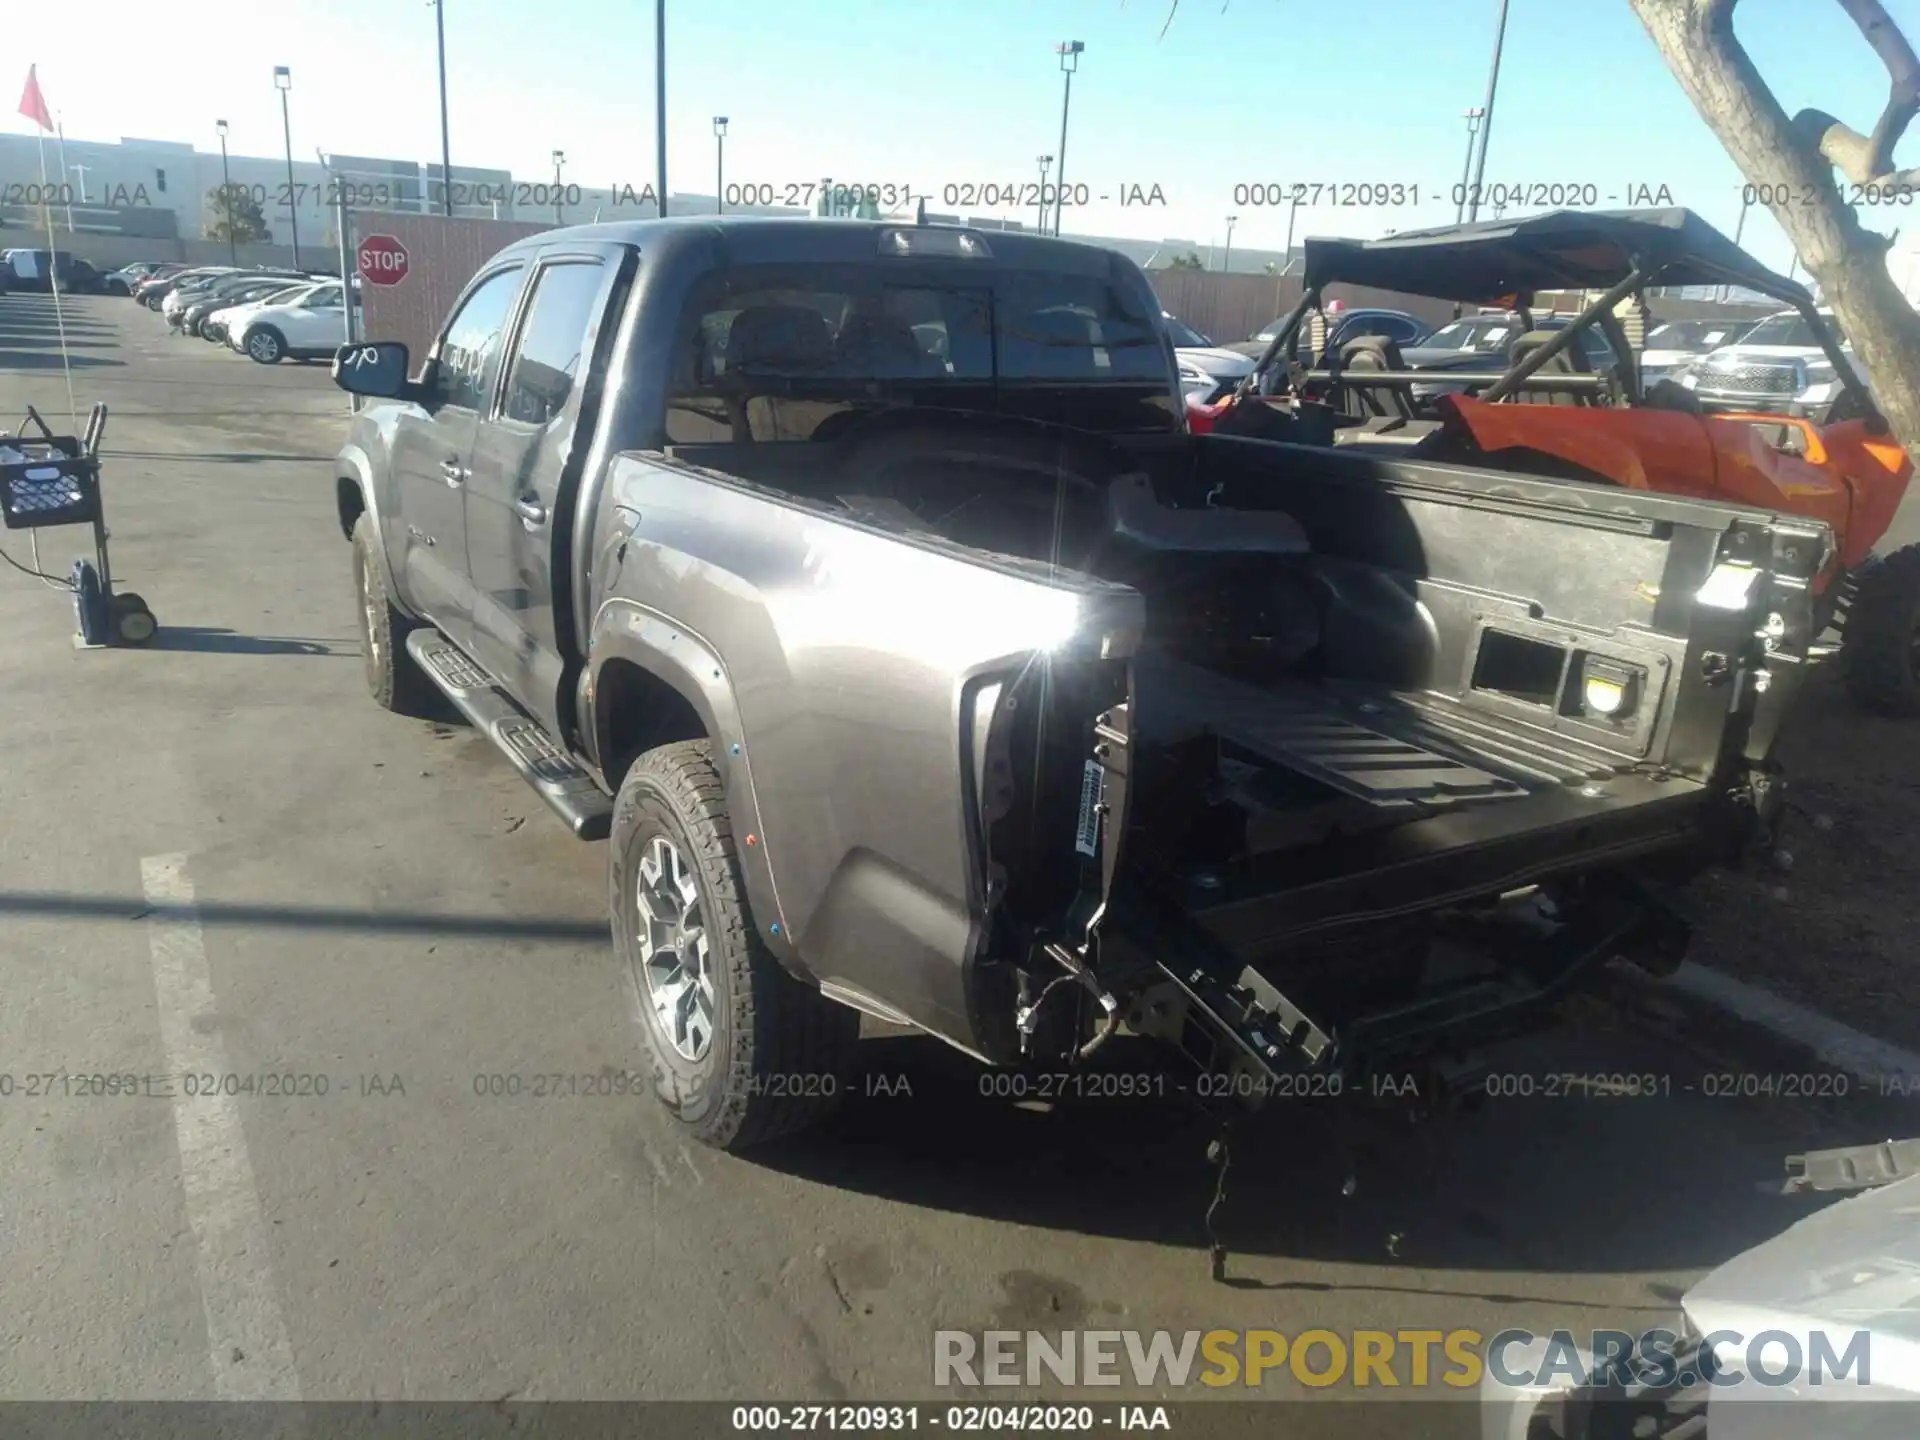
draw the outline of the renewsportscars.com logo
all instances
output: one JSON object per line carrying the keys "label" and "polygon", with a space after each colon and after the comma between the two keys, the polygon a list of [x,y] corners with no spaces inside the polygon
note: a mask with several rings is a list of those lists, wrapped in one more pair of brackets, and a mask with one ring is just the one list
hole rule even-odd
{"label": "renewsportscars.com logo", "polygon": [[1192,1331],[938,1331],[934,1333],[933,1376],[935,1386],[1138,1386],[1260,1387],[1272,1379],[1313,1388],[1340,1386],[1476,1389],[1487,1376],[1501,1385],[1519,1387],[1565,1381],[1579,1387],[1629,1381],[1651,1385],[1871,1385],[1870,1334],[1859,1330],[1835,1338],[1820,1330],[1805,1338],[1778,1329],[1746,1334],[1721,1330],[1694,1342],[1667,1328],[1634,1333],[1618,1330],[1532,1332],[1515,1328],[1488,1335],[1472,1329],[1333,1330],[1317,1328],[1291,1333],[1268,1329]]}

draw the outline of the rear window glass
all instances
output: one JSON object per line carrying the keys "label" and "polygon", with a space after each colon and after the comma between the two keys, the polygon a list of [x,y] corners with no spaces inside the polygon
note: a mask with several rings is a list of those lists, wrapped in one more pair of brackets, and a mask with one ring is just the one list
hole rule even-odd
{"label": "rear window glass", "polygon": [[[1821,339],[1799,313],[1784,313],[1763,320],[1744,337],[1742,344],[1817,348]],[[1844,345],[1848,342],[1845,330],[1832,315],[1821,315],[1821,320],[1829,329],[1837,343]]]}
{"label": "rear window glass", "polygon": [[1097,278],[1036,272],[1015,272],[1004,277],[995,316],[997,371],[1001,379],[1156,380],[1167,376],[1165,355],[1150,315],[1125,313],[1113,288]]}
{"label": "rear window glass", "polygon": [[1101,279],[1048,272],[932,273],[916,268],[895,272],[869,265],[744,266],[709,278],[694,294],[681,326],[669,389],[665,432],[670,443],[813,438],[836,415],[889,403],[951,404],[965,408],[990,408],[997,384],[1075,385],[1117,381],[1170,387],[1170,360],[1152,314],[1128,315],[1111,286]]}

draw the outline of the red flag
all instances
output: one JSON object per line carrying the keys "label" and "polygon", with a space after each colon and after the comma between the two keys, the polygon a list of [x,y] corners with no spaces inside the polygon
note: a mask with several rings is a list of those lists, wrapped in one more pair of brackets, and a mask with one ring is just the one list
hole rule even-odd
{"label": "red flag", "polygon": [[37,80],[37,66],[31,66],[19,108],[19,113],[35,120],[42,130],[50,132],[56,129]]}

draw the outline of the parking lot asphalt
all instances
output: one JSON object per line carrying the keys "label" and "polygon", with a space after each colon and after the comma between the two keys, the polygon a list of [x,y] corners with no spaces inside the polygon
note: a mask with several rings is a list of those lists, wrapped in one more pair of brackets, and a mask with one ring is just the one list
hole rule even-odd
{"label": "parking lot asphalt", "polygon": [[[1412,1126],[1398,1108],[1353,1100],[1281,1103],[1235,1129],[1220,1226],[1228,1283],[1210,1279],[1205,1218],[1217,1178],[1205,1154],[1216,1127],[1176,1096],[1021,1106],[984,1095],[969,1064],[924,1038],[875,1037],[852,1099],[828,1129],[743,1160],[688,1146],[648,1096],[592,1093],[638,1066],[638,1042],[605,937],[604,848],[574,842],[476,734],[385,714],[364,693],[346,545],[334,518],[330,467],[347,409],[322,365],[264,366],[184,337],[127,301],[85,296],[63,302],[77,404],[110,403],[104,485],[118,584],[144,594],[162,628],[148,649],[78,651],[69,597],[0,568],[0,1304],[0,1398],[893,1399],[931,1396],[934,1329],[1643,1328],[1669,1319],[1687,1283],[1815,1204],[1759,1193],[1789,1151],[1880,1138],[1864,1109],[1703,1095],[1699,1077],[1731,1063],[1593,1002],[1509,1057],[1516,1073],[1669,1075],[1668,1094],[1639,1098],[1533,1094]],[[0,296],[0,412],[68,413],[51,299]],[[91,543],[81,527],[39,533],[42,567],[61,574]],[[1475,1433],[1469,1397],[1453,1393],[1460,1434]],[[25,563],[29,535],[11,530],[0,544]],[[1277,1371],[1263,1395],[1306,1393]]]}

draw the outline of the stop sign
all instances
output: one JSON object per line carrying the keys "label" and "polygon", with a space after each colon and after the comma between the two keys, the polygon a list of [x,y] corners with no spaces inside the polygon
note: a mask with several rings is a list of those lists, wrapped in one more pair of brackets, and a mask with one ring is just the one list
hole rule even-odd
{"label": "stop sign", "polygon": [[358,249],[358,270],[368,283],[379,286],[391,286],[399,283],[407,277],[409,260],[408,251],[398,239],[390,235],[378,234],[365,238]]}

